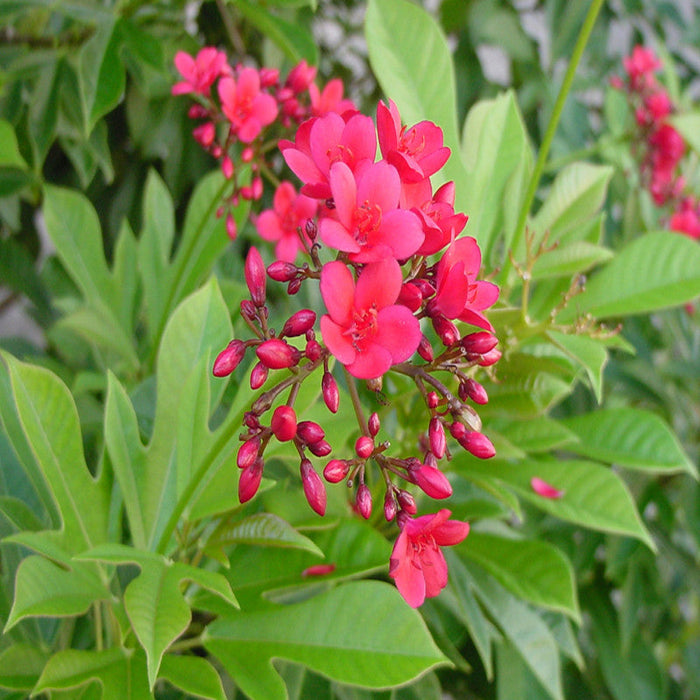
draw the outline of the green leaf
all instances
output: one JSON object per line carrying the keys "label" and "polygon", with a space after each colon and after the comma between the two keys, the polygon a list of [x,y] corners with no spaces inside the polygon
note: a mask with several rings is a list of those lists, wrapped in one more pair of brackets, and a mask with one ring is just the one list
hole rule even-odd
{"label": "green leaf", "polygon": [[[624,483],[616,473],[596,463],[576,460],[555,460],[551,459],[527,460],[512,464],[493,459],[486,463],[460,455],[452,462],[460,464],[467,478],[471,472],[490,475],[510,485],[518,495],[532,503],[542,510],[562,519],[591,529],[634,537],[645,543],[654,551],[655,546],[638,513],[633,499]],[[557,499],[549,499],[538,495],[532,490],[530,482],[533,477],[541,478],[556,488],[564,491],[564,497]]]}
{"label": "green leaf", "polygon": [[87,651],[71,649],[60,651],[50,658],[33,691],[35,695],[45,691],[70,689],[97,682],[101,687],[101,700],[111,700],[117,698],[127,698],[131,700],[153,700],[153,696],[149,689],[146,671],[146,658],[140,650],[113,647],[102,651]]}
{"label": "green leaf", "polygon": [[171,644],[186,630],[191,618],[190,608],[181,591],[181,583],[186,580],[192,581],[217,595],[230,605],[237,606],[237,602],[228,582],[221,574],[170,560],[162,556],[117,544],[108,544],[85,552],[77,558],[84,560],[91,560],[121,564],[134,563],[140,567],[142,573],[129,583],[124,594],[124,605],[134,631],[147,656],[148,679],[151,689],[155,683],[163,654]]}
{"label": "green leaf", "polygon": [[17,138],[12,125],[4,119],[0,119],[0,167],[14,167],[22,169],[26,169],[27,165],[19,150]]}
{"label": "green leaf", "polygon": [[176,687],[184,691],[189,695],[212,700],[226,700],[220,677],[215,669],[208,660],[194,656],[190,656],[166,654],[163,657],[159,674],[159,678],[163,678]]}
{"label": "green leaf", "polygon": [[324,557],[324,554],[314,542],[300,533],[286,521],[276,515],[269,513],[256,513],[236,522],[228,523],[218,527],[207,542],[207,548],[220,548],[235,544],[246,544],[250,545],[301,549]]}
{"label": "green leaf", "polygon": [[71,570],[67,570],[40,556],[32,555],[22,561],[17,571],[14,602],[4,630],[6,632],[21,620],[27,617],[38,616],[62,617],[84,614],[93,602],[109,598],[111,593],[98,577],[93,566],[82,563],[76,563]]}
{"label": "green leaf", "polygon": [[[472,107],[465,121],[462,138],[462,159],[468,175],[463,205],[469,216],[468,231],[478,239],[486,260],[492,261],[491,251],[496,242],[496,236],[503,225],[504,206],[512,206],[519,210],[520,201],[507,201],[513,194],[513,184],[510,179],[516,175],[522,179],[528,179],[533,167],[533,158],[525,126],[513,92],[509,91],[492,100],[482,100]],[[504,251],[508,249],[514,233],[515,219],[507,231],[505,240],[501,244]],[[524,188],[516,188],[519,195],[524,196]]]}
{"label": "green leaf", "polygon": [[45,65],[34,88],[29,106],[28,131],[33,154],[35,172],[40,173],[48,151],[55,137],[58,120],[62,69],[62,62],[60,59]]}
{"label": "green leaf", "polygon": [[509,421],[506,428],[499,426],[500,432],[505,432],[512,443],[525,452],[547,452],[567,445],[577,441],[577,436],[559,422],[545,416],[541,416],[536,419],[527,421]]}
{"label": "green leaf", "polygon": [[61,516],[62,528],[55,538],[70,553],[83,550],[105,540],[107,536],[107,520],[109,509],[109,485],[104,477],[94,480],[85,463],[78,415],[72,396],[61,380],[46,369],[22,363],[3,353],[3,358],[9,369],[14,399],[22,429],[38,466]]}
{"label": "green leaf", "polygon": [[604,203],[608,184],[613,173],[613,167],[595,165],[581,162],[569,165],[558,174],[544,202],[531,222],[532,228],[542,235],[548,232],[550,242],[560,241],[569,239],[576,240],[585,223],[594,217]]}
{"label": "green leaf", "polygon": [[515,697],[521,700],[547,700],[552,696],[548,693],[522,658],[514,644],[504,639],[496,647],[497,683],[497,700],[510,700]]}
{"label": "green leaf", "polygon": [[608,261],[614,257],[614,253],[607,248],[584,241],[577,240],[564,243],[538,257],[533,267],[532,273],[533,279],[543,279],[551,277],[570,276],[579,273],[585,272],[591,268]]}
{"label": "green leaf", "polygon": [[16,643],[0,652],[0,687],[9,689],[30,691],[35,685],[46,663],[48,656],[46,652],[28,644]]}
{"label": "green leaf", "polygon": [[571,358],[577,362],[585,371],[599,404],[602,400],[603,370],[608,360],[608,354],[606,348],[602,342],[588,336],[565,334],[558,331],[551,330],[546,332],[550,339]]}
{"label": "green leaf", "polygon": [[589,279],[584,291],[572,299],[568,307],[557,316],[557,320],[565,322],[572,321],[578,314],[589,313],[597,318],[605,318],[645,313],[689,302],[700,294],[700,246],[687,236],[670,232],[650,232],[639,237],[617,253],[614,259]]}
{"label": "green leaf", "polygon": [[611,463],[633,469],[655,472],[672,472],[685,471],[697,477],[697,470],[669,427],[660,417],[648,411],[634,408],[609,408],[565,419],[561,422],[579,438],[579,442],[569,446],[568,450],[582,456]]}
{"label": "green leaf", "polygon": [[39,531],[45,526],[37,517],[28,505],[20,499],[10,496],[0,496],[0,512],[13,529],[17,531]]}
{"label": "green leaf", "polygon": [[266,36],[276,43],[293,64],[305,60],[310,64],[315,66],[318,62],[318,49],[311,33],[302,23],[294,23],[276,15],[267,8],[246,0],[228,0],[235,4],[237,10]]}
{"label": "green leaf", "polygon": [[374,581],[364,581],[344,585],[302,603],[220,619],[211,624],[204,633],[205,647],[221,662],[240,688],[254,700],[284,700],[287,696],[284,684],[271,665],[272,658],[280,658],[304,665],[321,674],[339,682],[373,688],[383,688],[408,682],[428,670],[447,662],[431,638],[420,615],[407,606],[393,586]]}
{"label": "green leaf", "polygon": [[574,576],[571,564],[561,551],[546,542],[538,540],[511,539],[488,533],[471,531],[468,540],[458,549],[461,555],[478,562],[505,587],[517,596],[537,605],[562,612],[568,615],[574,620],[580,623],[580,612],[578,606]]}
{"label": "green leaf", "polygon": [[[370,62],[374,73],[385,94],[397,104],[405,124],[414,124],[422,120],[431,120],[443,129],[445,145],[453,152],[442,172],[446,180],[454,180],[456,188],[455,211],[464,211],[467,192],[467,174],[459,157],[460,145],[456,114],[455,80],[452,59],[444,34],[438,24],[424,9],[407,0],[370,0],[365,17],[365,32]],[[416,51],[416,37],[420,37],[421,51]]]}
{"label": "green leaf", "polygon": [[686,112],[669,117],[669,121],[674,128],[678,130],[684,139],[696,153],[700,154],[700,111]]}

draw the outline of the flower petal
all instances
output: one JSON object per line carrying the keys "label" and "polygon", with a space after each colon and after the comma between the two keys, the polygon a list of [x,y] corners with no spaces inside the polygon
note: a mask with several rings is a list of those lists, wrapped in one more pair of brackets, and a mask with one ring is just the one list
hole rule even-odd
{"label": "flower petal", "polygon": [[344,328],[333,321],[328,315],[323,315],[320,320],[320,325],[322,337],[324,342],[333,355],[342,363],[346,365],[352,363],[356,357],[356,352],[348,338],[344,333]]}
{"label": "flower petal", "polygon": [[397,262],[389,257],[380,261],[367,264],[359,275],[355,297],[355,305],[357,309],[365,309],[373,306],[378,310],[395,303],[399,295],[402,283],[402,275],[401,270]]}
{"label": "flower petal", "polygon": [[[377,343],[369,343],[361,352],[357,352],[354,362],[346,365],[349,372],[354,376],[360,379],[373,379],[381,376],[392,366],[392,358],[389,352],[383,347]],[[341,358],[336,354],[339,360]]]}
{"label": "flower petal", "polygon": [[394,580],[397,588],[402,596],[411,607],[417,608],[425,601],[425,582],[419,562],[415,556],[406,530],[404,529],[399,536],[394,546],[390,560],[390,567],[389,574]]}
{"label": "flower petal", "polygon": [[341,223],[332,219],[324,218],[320,220],[319,229],[319,234],[323,243],[327,246],[341,251],[353,253],[359,252],[361,248],[355,239]]}
{"label": "flower petal", "polygon": [[334,322],[344,327],[350,323],[355,291],[355,284],[350,270],[340,261],[335,261],[325,264],[321,271],[320,288],[321,294],[327,309]]}
{"label": "flower petal", "polygon": [[395,305],[381,309],[377,316],[378,331],[375,340],[380,344],[391,354],[392,364],[394,364],[408,360],[416,350],[422,335],[418,319],[414,316],[408,308],[402,305]]}

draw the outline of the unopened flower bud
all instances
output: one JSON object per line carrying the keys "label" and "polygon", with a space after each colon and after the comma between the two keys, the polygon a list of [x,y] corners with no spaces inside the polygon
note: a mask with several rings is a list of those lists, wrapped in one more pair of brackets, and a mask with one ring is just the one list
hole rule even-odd
{"label": "unopened flower bud", "polygon": [[308,444],[308,448],[311,453],[318,457],[325,457],[330,454],[332,450],[332,446],[324,439]]}
{"label": "unopened flower bud", "polygon": [[398,303],[407,307],[410,311],[415,312],[420,308],[423,301],[423,298],[419,289],[415,284],[409,282],[402,285],[397,301]]}
{"label": "unopened flower bud", "polygon": [[487,459],[491,458],[496,454],[494,446],[488,438],[482,433],[474,431],[467,431],[463,437],[459,439],[460,445],[476,457],[482,459]]}
{"label": "unopened flower bud", "polygon": [[195,103],[188,110],[188,117],[192,119],[200,119],[204,118],[208,116],[208,112],[204,106],[199,104]]}
{"label": "unopened flower bud", "polygon": [[253,178],[251,185],[252,199],[257,201],[261,198],[263,191],[263,182],[261,177],[257,176],[258,177]]}
{"label": "unopened flower bud", "polygon": [[375,438],[378,433],[380,428],[380,419],[377,413],[373,412],[370,416],[368,420],[368,428],[371,436]]}
{"label": "unopened flower bud", "polygon": [[326,480],[331,483],[337,483],[343,480],[347,475],[349,473],[350,465],[348,461],[339,459],[331,459],[324,469],[323,473]]}
{"label": "unopened flower bud", "polygon": [[298,269],[293,263],[278,260],[270,264],[267,269],[268,276],[272,279],[279,282],[288,282],[297,276]]}
{"label": "unopened flower bud", "polygon": [[389,522],[393,521],[398,511],[397,503],[392,490],[387,490],[384,501],[384,513],[385,519]]}
{"label": "unopened flower bud", "polygon": [[410,281],[413,285],[417,286],[423,298],[424,299],[428,298],[435,294],[435,288],[426,280],[422,278],[417,278]]}
{"label": "unopened flower bud", "polygon": [[501,351],[495,348],[488,352],[484,354],[477,360],[477,364],[483,367],[487,367],[492,365],[496,363],[501,359],[502,355]]}
{"label": "unopened flower bud", "polygon": [[252,465],[259,455],[260,439],[256,436],[243,442],[237,454],[237,464],[238,468],[243,469]]}
{"label": "unopened flower bud", "polygon": [[206,122],[196,127],[193,131],[193,137],[199,144],[205,148],[207,148],[214,142],[216,135],[216,130],[214,124],[211,122]]}
{"label": "unopened flower bud", "polygon": [[234,217],[229,213],[226,217],[225,227],[227,235],[230,240],[235,240],[237,235],[237,225]]}
{"label": "unopened flower bud", "polygon": [[484,405],[488,403],[488,396],[486,391],[480,383],[470,377],[459,385],[459,396],[463,401],[468,398],[480,405]]}
{"label": "unopened flower bud", "polygon": [[287,405],[281,405],[275,409],[272,417],[270,426],[275,437],[281,442],[285,442],[291,440],[295,437],[297,430],[297,425],[296,414],[293,408]]}
{"label": "unopened flower bud", "polygon": [[357,511],[363,518],[367,519],[371,516],[372,508],[372,498],[370,490],[364,483],[359,485],[356,496],[356,507]]}
{"label": "unopened flower bud", "polygon": [[321,358],[323,351],[322,347],[318,341],[314,340],[308,341],[304,351],[304,355],[312,362],[317,360]]}
{"label": "unopened flower bud", "polygon": [[268,376],[268,368],[259,361],[252,369],[250,377],[250,383],[251,389],[256,390],[260,388],[265,382]]}
{"label": "unopened flower bud", "polygon": [[265,269],[262,258],[259,252],[255,247],[251,247],[247,255],[244,268],[244,272],[246,283],[250,292],[251,298],[256,307],[260,307],[265,304],[266,294],[266,278]]}
{"label": "unopened flower bud", "polygon": [[245,355],[246,347],[245,343],[239,340],[232,340],[224,350],[220,352],[215,361],[213,367],[213,375],[217,377],[225,377],[232,373],[239,365]]}
{"label": "unopened flower bud", "polygon": [[292,315],[285,323],[282,332],[283,335],[293,337],[304,335],[308,330],[312,328],[316,320],[316,314],[313,310],[307,309],[301,309]]}
{"label": "unopened flower bud", "polygon": [[254,152],[253,148],[249,147],[245,147],[241,153],[241,158],[242,162],[247,163],[251,162],[254,157]]}
{"label": "unopened flower bud", "polygon": [[260,83],[261,87],[271,87],[277,84],[279,79],[279,70],[275,68],[262,67],[259,71]]}
{"label": "unopened flower bud", "polygon": [[558,489],[554,486],[538,477],[532,477],[530,484],[533,490],[536,493],[541,496],[548,499],[561,499],[565,494],[565,490]]}
{"label": "unopened flower bud", "polygon": [[437,416],[433,416],[430,421],[428,433],[431,450],[438,459],[440,459],[444,456],[446,448],[446,438],[443,425],[439,417]]}
{"label": "unopened flower bud", "polygon": [[314,511],[322,516],[325,514],[326,506],[326,491],[322,480],[308,459],[302,459],[300,467],[301,476],[304,493],[309,504]]}
{"label": "unopened flower bud", "polygon": [[302,282],[302,278],[297,278],[290,281],[287,286],[287,291],[288,295],[294,295],[298,293],[301,288]]}
{"label": "unopened flower bud", "polygon": [[445,346],[453,346],[459,339],[459,332],[454,323],[441,314],[439,314],[432,317],[432,323],[436,332]]}
{"label": "unopened flower bud", "polygon": [[440,400],[438,394],[434,391],[430,391],[426,396],[426,401],[428,408],[432,409],[438,406]]}
{"label": "unopened flower bud", "polygon": [[498,340],[496,336],[486,331],[479,331],[468,335],[462,338],[460,342],[465,351],[475,354],[484,355],[497,346]]}
{"label": "unopened flower bud", "polygon": [[438,468],[438,460],[435,455],[432,451],[428,451],[425,455],[424,460],[424,464],[433,467]]}
{"label": "unopened flower bud", "polygon": [[332,563],[327,564],[323,564],[313,565],[303,570],[301,574],[302,578],[310,577],[323,576],[332,573],[336,568],[336,564]]}
{"label": "unopened flower bud", "polygon": [[273,338],[265,341],[256,348],[256,354],[258,358],[264,365],[270,369],[280,369],[287,368],[297,365],[301,357],[300,351],[283,340],[278,338]]}
{"label": "unopened flower bud", "polygon": [[252,464],[242,470],[240,474],[238,489],[239,499],[240,503],[245,503],[254,497],[257,492],[261,482],[264,463],[262,458],[257,458]]}
{"label": "unopened flower bud", "polygon": [[410,471],[411,477],[415,482],[430,498],[441,499],[447,498],[452,495],[452,487],[444,473],[437,468],[423,464],[419,469]]}
{"label": "unopened flower bud", "polygon": [[380,376],[375,378],[367,379],[366,384],[368,390],[375,392],[381,392],[383,388],[383,377]]}
{"label": "unopened flower bud", "polygon": [[339,391],[336,380],[330,372],[324,372],[322,380],[322,393],[326,406],[332,413],[336,413],[338,411],[339,403]]}
{"label": "unopened flower bud", "polygon": [[425,335],[422,335],[420,340],[418,346],[417,350],[420,357],[427,362],[431,362],[434,358],[434,352],[431,343]]}
{"label": "unopened flower bud", "polygon": [[312,242],[316,239],[318,232],[318,227],[316,221],[313,219],[307,219],[305,223],[304,228],[306,234]]}
{"label": "unopened flower bud", "polygon": [[257,430],[261,428],[260,424],[259,417],[255,414],[249,411],[244,414],[243,424],[247,427],[252,430]]}
{"label": "unopened flower bud", "polygon": [[459,441],[465,436],[467,432],[467,428],[461,422],[455,421],[449,426],[450,433],[455,439]]}
{"label": "unopened flower bud", "polygon": [[257,317],[256,313],[255,306],[249,299],[245,299],[241,301],[240,306],[241,315],[250,322],[255,321]]}
{"label": "unopened flower bud", "polygon": [[355,445],[355,449],[356,453],[360,458],[365,459],[369,458],[374,450],[374,442],[372,438],[368,436],[364,435],[359,437],[356,441]]}
{"label": "unopened flower bud", "polygon": [[225,155],[222,160],[221,164],[222,172],[227,180],[229,180],[233,177],[234,171],[234,167],[233,163],[231,159],[228,155]]}
{"label": "unopened flower bud", "polygon": [[311,444],[318,442],[325,438],[325,433],[321,426],[316,422],[307,420],[299,422],[297,426],[297,435],[304,443]]}
{"label": "unopened flower bud", "polygon": [[397,492],[397,498],[400,508],[407,513],[412,515],[417,512],[417,508],[414,497],[407,491],[402,489]]}

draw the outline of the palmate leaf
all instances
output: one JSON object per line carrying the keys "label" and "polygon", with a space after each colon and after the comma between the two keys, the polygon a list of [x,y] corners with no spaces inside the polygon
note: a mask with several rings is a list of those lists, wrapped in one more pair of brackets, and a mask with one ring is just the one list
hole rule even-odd
{"label": "palmate leaf", "polygon": [[152,689],[156,680],[163,655],[172,642],[185,631],[191,619],[190,608],[181,590],[183,581],[191,581],[218,596],[230,606],[238,606],[237,602],[228,582],[221,574],[170,560],[160,555],[117,544],[107,544],[83,553],[77,559],[118,564],[136,564],[142,572],[128,584],[124,594],[125,609],[137,638],[146,652],[149,685]]}
{"label": "palmate leaf", "polygon": [[407,606],[393,586],[374,581],[364,581],[344,585],[302,603],[221,618],[210,625],[204,633],[204,646],[221,662],[240,688],[253,700],[285,700],[287,696],[285,685],[271,665],[272,658],[280,658],[302,664],[321,674],[339,682],[373,688],[383,688],[408,682],[426,671],[447,662],[431,638],[420,615]]}

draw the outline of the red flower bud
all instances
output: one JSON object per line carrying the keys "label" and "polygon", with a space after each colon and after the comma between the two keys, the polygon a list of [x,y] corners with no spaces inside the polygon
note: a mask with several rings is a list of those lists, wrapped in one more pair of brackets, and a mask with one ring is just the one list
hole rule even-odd
{"label": "red flower bud", "polygon": [[455,421],[451,424],[449,429],[452,436],[459,441],[465,436],[467,432],[467,428],[460,422]]}
{"label": "red flower bud", "polygon": [[356,496],[356,507],[357,511],[363,518],[367,519],[371,516],[372,508],[372,498],[370,490],[364,483],[359,485]]}
{"label": "red flower bud", "polygon": [[427,280],[420,278],[416,278],[411,281],[411,284],[417,286],[424,300],[425,299],[435,294],[435,289]]}
{"label": "red flower bud", "polygon": [[220,352],[215,361],[213,367],[213,375],[219,377],[225,377],[232,373],[237,367],[243,359],[246,349],[246,344],[239,340],[232,340],[224,350]]}
{"label": "red flower bud", "polygon": [[425,455],[424,460],[424,464],[433,467],[438,468],[438,461],[434,453],[428,450]]}
{"label": "red flower bud", "polygon": [[465,435],[459,440],[460,445],[476,457],[482,459],[487,459],[491,458],[496,454],[494,446],[488,438],[480,432],[472,431],[466,431]]}
{"label": "red flower bud", "polygon": [[188,117],[194,119],[199,119],[204,118],[208,116],[208,111],[202,105],[198,104],[193,104],[188,110]]}
{"label": "red flower bud", "polygon": [[350,465],[346,460],[332,459],[328,463],[324,469],[323,473],[326,480],[331,483],[337,483],[343,480],[347,475],[349,473]]}
{"label": "red flower bud", "polygon": [[226,218],[225,226],[227,235],[231,240],[235,240],[237,235],[237,225],[235,220],[233,216],[229,213]]}
{"label": "red flower bud", "polygon": [[398,303],[403,305],[413,312],[417,311],[421,306],[423,299],[422,295],[419,289],[416,285],[409,282],[402,285],[398,298]]}
{"label": "red flower bud", "polygon": [[336,568],[336,564],[332,563],[327,564],[323,564],[313,565],[303,570],[301,575],[305,578],[308,577],[322,576],[333,572]]}
{"label": "red flower bud", "polygon": [[477,360],[477,364],[483,367],[491,366],[500,360],[502,356],[502,352],[495,348],[488,352],[484,354]]}
{"label": "red flower bud", "polygon": [[431,362],[434,358],[434,352],[431,343],[425,335],[422,335],[417,349],[418,353],[421,358],[427,362]]}
{"label": "red flower bud", "polygon": [[300,467],[301,476],[304,493],[309,504],[313,510],[322,516],[325,514],[326,504],[326,491],[322,480],[308,459],[302,459]]}
{"label": "red flower bud", "polygon": [[253,148],[249,147],[245,147],[241,153],[241,158],[242,162],[247,163],[251,162],[255,155]]}
{"label": "red flower bud", "polygon": [[272,279],[279,282],[288,282],[292,280],[297,276],[298,269],[293,263],[282,261],[276,261],[268,266],[267,271],[268,276]]}
{"label": "red flower bud", "polygon": [[254,437],[242,443],[237,455],[237,465],[239,469],[244,469],[250,466],[259,457],[260,440],[258,437]]}
{"label": "red flower bud", "polygon": [[267,367],[271,369],[279,369],[292,367],[298,363],[301,357],[300,351],[283,340],[278,338],[272,338],[264,342],[256,348],[256,354],[259,360]]}
{"label": "red flower bud", "polygon": [[281,442],[285,442],[291,440],[295,437],[297,430],[297,425],[296,414],[292,406],[282,405],[275,408],[271,421],[271,429],[276,438]]}
{"label": "red flower bud", "polygon": [[433,391],[429,391],[426,397],[427,406],[431,409],[436,408],[439,404],[439,397],[437,393]]}
{"label": "red flower bud", "polygon": [[311,339],[313,340],[308,341],[304,351],[304,355],[312,362],[317,360],[321,358],[323,351],[322,346],[315,339]]}
{"label": "red flower bud", "polygon": [[437,459],[440,459],[444,456],[446,448],[446,438],[443,425],[439,417],[433,416],[430,421],[428,432],[431,450]]}
{"label": "red flower bud", "polygon": [[239,502],[245,503],[255,496],[260,485],[262,477],[264,463],[262,458],[257,458],[252,464],[242,470],[240,475],[238,488]]}
{"label": "red flower bud", "polygon": [[488,401],[488,396],[486,391],[480,383],[470,377],[469,379],[459,385],[459,394],[461,399],[465,401],[467,397],[479,405],[485,405]]}
{"label": "red flower bud", "polygon": [[294,337],[304,335],[308,330],[312,328],[316,320],[316,313],[309,309],[301,309],[292,315],[286,322],[281,333],[287,336]]}
{"label": "red flower bud", "polygon": [[252,195],[253,200],[258,200],[261,198],[263,191],[263,185],[262,178],[258,176],[258,177],[253,178],[251,185]]}
{"label": "red flower bud", "polygon": [[368,420],[368,428],[371,436],[375,438],[378,433],[380,428],[380,419],[377,413],[373,412],[370,416]]}
{"label": "red flower bud", "polygon": [[411,515],[415,514],[417,512],[417,508],[414,497],[407,491],[402,489],[398,491],[397,496],[398,503],[402,510]]}
{"label": "red flower bud", "polygon": [[324,457],[331,453],[332,449],[331,445],[325,440],[321,440],[316,442],[308,444],[308,449],[313,454],[318,457]]}
{"label": "red flower bud", "polygon": [[439,469],[424,464],[418,469],[410,471],[411,477],[415,482],[430,498],[441,499],[447,498],[452,495],[453,490],[446,476],[445,476]]}
{"label": "red flower bud", "polygon": [[312,219],[307,219],[305,223],[304,229],[306,234],[312,242],[316,239],[318,232],[318,227],[316,221]]}
{"label": "red flower bud", "polygon": [[264,67],[259,70],[260,83],[261,87],[271,87],[277,84],[279,79],[279,70],[275,68],[268,68]]}
{"label": "red flower bud", "polygon": [[216,130],[214,124],[211,122],[206,122],[196,127],[193,131],[193,137],[199,144],[205,148],[207,148],[214,142],[216,135]]}
{"label": "red flower bud", "polygon": [[240,307],[241,315],[245,318],[250,321],[254,321],[257,317],[257,316],[254,304],[248,299],[241,300]]}
{"label": "red flower bud", "polygon": [[221,167],[225,178],[229,180],[233,177],[234,171],[234,166],[231,158],[226,154],[222,160]]}
{"label": "red flower bud", "polygon": [[360,458],[365,459],[369,458],[372,453],[374,449],[374,442],[372,438],[368,436],[363,435],[358,438],[355,444],[355,449],[356,453]]}
{"label": "red flower bud", "polygon": [[432,317],[432,323],[436,332],[445,346],[453,346],[459,339],[459,332],[454,323],[453,323],[444,316],[440,314]]}
{"label": "red flower bud", "polygon": [[297,435],[304,443],[312,444],[324,439],[325,433],[321,426],[317,423],[313,421],[302,421],[298,423],[297,430]]}
{"label": "red flower bud", "polygon": [[398,511],[396,500],[392,490],[387,490],[384,501],[384,515],[387,522],[391,522],[395,518]]}
{"label": "red flower bud", "polygon": [[291,280],[288,284],[287,289],[287,293],[290,295],[294,295],[298,293],[301,288],[302,283],[302,279],[299,278]]}
{"label": "red flower bud", "polygon": [[266,294],[266,280],[265,269],[261,255],[255,247],[251,247],[247,255],[244,268],[244,275],[253,303],[259,308],[265,304]]}
{"label": "red flower bud", "polygon": [[484,355],[497,346],[498,340],[496,336],[485,331],[480,331],[467,335],[460,340],[462,346],[468,353],[472,353],[480,355]]}
{"label": "red flower bud", "polygon": [[251,389],[256,390],[264,384],[268,376],[268,368],[259,361],[252,369],[250,377],[250,385]]}
{"label": "red flower bud", "polygon": [[325,372],[322,379],[322,392],[325,404],[332,413],[336,413],[338,411],[339,403],[339,391],[336,380],[330,372]]}

